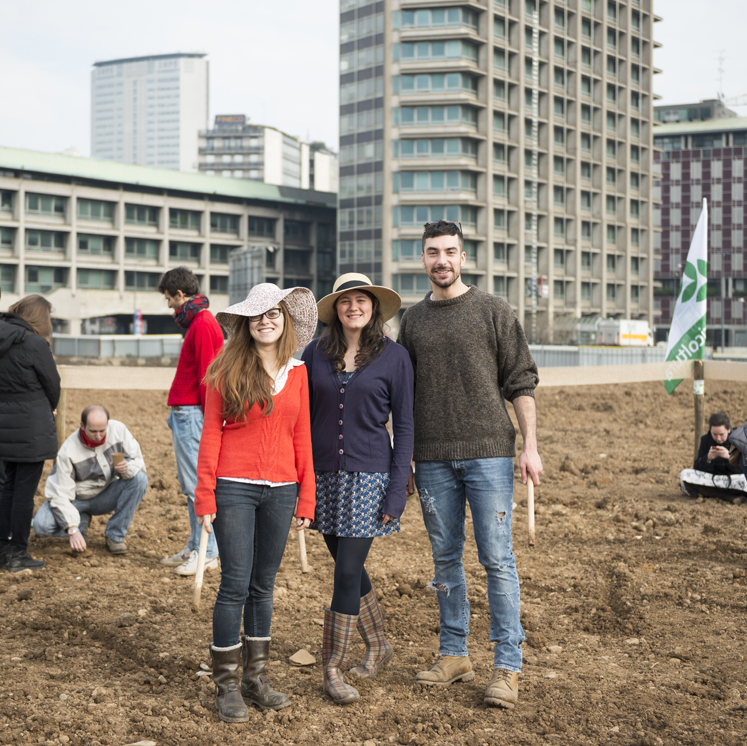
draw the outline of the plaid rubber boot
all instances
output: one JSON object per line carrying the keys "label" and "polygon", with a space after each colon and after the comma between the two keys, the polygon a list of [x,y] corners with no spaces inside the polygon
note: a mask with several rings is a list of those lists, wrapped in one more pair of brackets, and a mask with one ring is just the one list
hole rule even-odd
{"label": "plaid rubber boot", "polygon": [[347,704],[359,700],[359,692],[353,687],[344,683],[340,670],[344,664],[345,658],[349,648],[352,636],[356,628],[358,617],[334,612],[329,608],[325,610],[323,641],[323,653],[324,689],[336,704]]}
{"label": "plaid rubber boot", "polygon": [[392,644],[385,638],[383,616],[377,602],[374,588],[365,596],[361,598],[360,612],[357,628],[366,644],[366,652],[360,664],[350,670],[351,674],[366,678],[371,678],[377,675],[380,668],[391,660],[394,654]]}

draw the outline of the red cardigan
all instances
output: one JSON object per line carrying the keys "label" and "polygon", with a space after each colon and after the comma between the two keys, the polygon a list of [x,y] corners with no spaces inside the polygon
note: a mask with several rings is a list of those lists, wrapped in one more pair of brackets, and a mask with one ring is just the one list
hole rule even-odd
{"label": "red cardigan", "polygon": [[246,423],[223,420],[223,399],[218,390],[208,390],[197,468],[198,482],[195,493],[195,511],[198,516],[216,513],[215,493],[216,479],[220,477],[263,479],[274,482],[297,482],[299,486],[297,517],[314,519],[316,490],[311,441],[308,381],[305,365],[297,365],[289,371],[287,380],[280,393],[273,397],[273,410],[269,417],[265,417],[257,403],[248,411]]}
{"label": "red cardigan", "polygon": [[189,326],[182,345],[177,368],[170,390],[167,402],[168,406],[200,405],[204,413],[207,390],[203,382],[207,368],[223,346],[223,334],[219,325],[210,311],[205,309],[196,314]]}

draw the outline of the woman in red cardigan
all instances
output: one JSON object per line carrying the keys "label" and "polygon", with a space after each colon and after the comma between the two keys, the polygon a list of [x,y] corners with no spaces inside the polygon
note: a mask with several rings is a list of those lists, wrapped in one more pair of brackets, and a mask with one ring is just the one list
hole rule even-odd
{"label": "woman in red cardigan", "polygon": [[[245,722],[250,718],[244,699],[264,709],[278,710],[291,704],[287,695],[272,690],[264,673],[269,657],[274,584],[295,512],[297,531],[309,526],[315,511],[315,480],[310,433],[308,381],[303,364],[291,356],[309,342],[316,328],[317,314],[313,293],[303,287],[281,290],[270,282],[254,286],[246,300],[230,307],[215,317],[230,333],[225,346],[206,371],[208,390],[198,461],[195,509],[199,522],[215,532],[221,559],[222,575],[213,615],[213,641],[210,645],[218,715],[225,722]],[[243,655],[243,676],[239,673]],[[244,635],[240,635],[243,616]]]}

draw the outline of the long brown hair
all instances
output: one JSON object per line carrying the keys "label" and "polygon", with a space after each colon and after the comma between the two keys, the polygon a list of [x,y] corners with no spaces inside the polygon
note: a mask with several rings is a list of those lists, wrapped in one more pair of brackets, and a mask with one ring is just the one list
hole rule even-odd
{"label": "long brown hair", "polygon": [[[228,420],[246,422],[247,413],[256,402],[264,409],[264,416],[269,416],[273,408],[272,390],[274,382],[267,372],[250,331],[249,317],[239,316],[232,328],[228,339],[222,350],[209,366],[205,378],[206,384],[220,391],[224,402],[223,417]],[[285,303],[281,300],[278,304],[282,312],[285,326],[277,343],[277,360],[281,368],[287,364],[297,349],[295,329]]]}
{"label": "long brown hair", "polygon": [[[370,297],[373,303],[373,310],[370,320],[362,330],[359,340],[359,348],[354,360],[356,367],[363,367],[373,361],[383,351],[384,323],[378,299],[370,292],[357,288],[355,292],[361,292]],[[319,341],[319,347],[325,352],[325,356],[332,361],[335,372],[343,372],[345,368],[344,358],[348,345],[344,333],[342,324],[336,311],[337,300],[334,305],[335,315],[332,323],[328,325]]]}
{"label": "long brown hair", "polygon": [[51,320],[52,305],[47,299],[40,295],[36,294],[32,294],[21,299],[9,307],[9,312],[16,314],[29,324],[34,332],[45,339],[51,347],[52,332],[53,332]]}

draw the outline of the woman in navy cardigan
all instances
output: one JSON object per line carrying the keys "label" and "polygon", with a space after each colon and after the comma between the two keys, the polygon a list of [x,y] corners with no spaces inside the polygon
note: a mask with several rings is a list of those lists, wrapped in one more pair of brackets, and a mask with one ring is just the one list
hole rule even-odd
{"label": "woman in navy cardigan", "polygon": [[[341,669],[356,625],[367,646],[363,661],[350,672],[369,679],[393,656],[393,650],[384,633],[383,618],[364,564],[374,537],[390,535],[399,531],[399,520],[406,503],[406,486],[414,441],[413,409],[414,375],[408,352],[385,336],[384,323],[398,312],[402,299],[391,289],[373,285],[367,276],[353,273],[340,276],[331,293],[318,302],[319,317],[327,326],[324,335],[307,346],[302,357],[309,375],[312,445],[317,488],[316,522],[311,525],[322,533],[335,562],[334,591],[330,608],[325,610],[323,651],[324,689],[338,705],[358,700],[358,690],[342,681]],[[391,412],[393,444],[387,426]]]}

